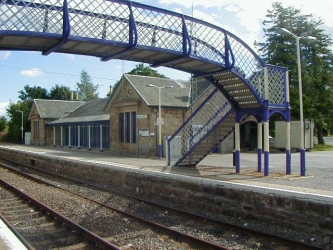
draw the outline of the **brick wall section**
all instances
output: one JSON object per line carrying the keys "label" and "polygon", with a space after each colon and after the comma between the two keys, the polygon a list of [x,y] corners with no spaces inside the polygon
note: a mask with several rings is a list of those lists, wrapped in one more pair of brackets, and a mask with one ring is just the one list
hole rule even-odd
{"label": "brick wall section", "polygon": [[[315,199],[311,200],[310,195],[299,197],[295,194],[288,196],[263,189],[258,189],[246,190],[235,183],[233,188],[229,182],[225,187],[223,183],[212,180],[197,178],[191,178],[184,176],[166,175],[162,173],[143,171],[136,169],[129,169],[113,166],[99,165],[96,163],[86,163],[68,159],[62,159],[47,155],[21,151],[2,147],[1,152],[2,157],[30,165],[31,164],[46,170],[59,173],[63,173],[65,176],[74,177],[80,180],[104,186],[123,187],[128,193],[141,195],[147,199],[157,199],[173,205],[194,211],[199,211],[205,215],[222,214],[236,217],[253,218],[271,223],[278,224],[301,230],[305,230],[333,236],[333,204],[324,199]],[[140,190],[139,194],[136,190]]]}

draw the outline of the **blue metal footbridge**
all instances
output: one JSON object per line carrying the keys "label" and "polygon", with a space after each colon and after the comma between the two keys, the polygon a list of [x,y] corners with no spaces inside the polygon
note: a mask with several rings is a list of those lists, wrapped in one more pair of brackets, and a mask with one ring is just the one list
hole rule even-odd
{"label": "blue metal footbridge", "polygon": [[[168,165],[187,166],[194,166],[231,133],[235,132],[236,173],[240,172],[240,159],[239,126],[246,117],[253,115],[258,121],[258,171],[261,171],[261,156],[264,152],[264,165],[265,175],[269,174],[269,148],[268,139],[269,119],[274,112],[280,114],[290,123],[290,111],[288,87],[288,73],[286,68],[265,64],[248,45],[227,30],[189,16],[134,2],[122,0],[32,0],[28,1],[0,0],[0,50],[41,51],[44,56],[53,53],[66,53],[99,57],[103,61],[115,59],[127,60],[147,63],[154,67],[163,66],[190,73],[195,77],[209,80],[216,88],[192,115],[168,141]],[[290,172],[290,146],[287,145],[287,173]],[[262,146],[262,135],[265,140]]]}

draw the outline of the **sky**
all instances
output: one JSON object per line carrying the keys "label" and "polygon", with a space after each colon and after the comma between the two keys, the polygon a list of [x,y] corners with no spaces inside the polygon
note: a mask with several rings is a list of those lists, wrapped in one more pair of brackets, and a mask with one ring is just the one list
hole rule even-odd
{"label": "sky", "polygon": [[[2,51],[0,47],[0,80],[1,84],[0,99],[0,116],[6,115],[6,107],[11,103],[15,103],[19,101],[19,91],[24,89],[24,86],[29,85],[30,87],[39,86],[48,90],[48,91],[57,84],[68,86],[71,90],[75,90],[76,84],[80,79],[80,73],[85,69],[91,77],[94,85],[98,85],[98,91],[99,97],[106,97],[111,85],[112,85],[121,78],[122,74],[130,71],[134,68],[137,62],[114,60],[103,62],[98,58],[94,57],[68,54],[52,53],[48,56],[44,56],[39,52],[34,52]],[[173,11],[194,17],[216,25],[225,29],[237,36],[255,50],[253,46],[254,42],[263,42],[263,30],[262,21],[266,19],[267,10],[271,10],[273,1],[269,0],[204,0],[143,0],[138,2]],[[315,2],[307,0],[281,0],[283,7],[294,7],[300,10],[304,15],[311,14],[323,20],[324,24],[322,28],[333,40],[333,1],[319,0]],[[190,76],[189,74],[159,66],[156,70],[170,78],[187,80]]]}

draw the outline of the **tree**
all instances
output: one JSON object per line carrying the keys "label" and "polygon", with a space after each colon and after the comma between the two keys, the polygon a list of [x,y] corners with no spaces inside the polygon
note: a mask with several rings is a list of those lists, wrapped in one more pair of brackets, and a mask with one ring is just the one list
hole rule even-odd
{"label": "tree", "polygon": [[57,83],[54,87],[52,87],[49,93],[49,98],[53,100],[71,100],[71,97],[72,93],[69,87],[61,85],[60,87]]}
{"label": "tree", "polygon": [[23,101],[29,101],[32,103],[33,100],[36,99],[49,99],[49,97],[46,89],[39,86],[30,87],[29,85],[25,85],[24,88],[24,90],[21,90],[17,93],[19,93],[19,99],[21,99]]}
{"label": "tree", "polygon": [[0,132],[4,131],[6,127],[7,121],[6,117],[5,116],[1,116],[0,119]]}
{"label": "tree", "polygon": [[96,94],[96,90],[98,89],[98,85],[94,85],[92,82],[91,78],[88,73],[84,70],[81,73],[80,78],[80,82],[77,82],[77,92],[79,96],[82,100],[90,100],[98,98],[98,94]]}
{"label": "tree", "polygon": [[133,69],[129,72],[127,74],[139,75],[146,76],[156,77],[163,78],[168,78],[165,75],[161,74],[156,70],[151,68],[150,66],[146,66],[142,63],[140,63],[136,65],[134,69]]}
{"label": "tree", "polygon": [[21,102],[15,103],[10,103],[8,108],[6,109],[9,120],[7,124],[8,130],[8,132],[6,136],[6,140],[11,142],[15,142],[17,143],[21,142],[21,132],[22,114],[17,110],[23,111],[23,125],[24,131],[30,131],[30,121],[27,119],[31,108],[30,101],[25,101]]}
{"label": "tree", "polygon": [[34,99],[49,99],[48,93],[46,89],[39,86],[35,86],[31,87],[29,85],[25,85],[23,90],[18,91],[20,101],[16,103],[10,103],[6,111],[10,121],[7,122],[8,132],[5,139],[11,142],[21,142],[21,128],[22,118],[21,113],[17,111],[23,111],[23,123],[24,131],[30,131],[30,121],[27,120],[32,104]]}
{"label": "tree", "polygon": [[[150,66],[146,66],[142,63],[140,63],[136,65],[134,69],[127,73],[126,74],[140,75],[145,76],[157,77],[162,78],[167,78],[166,76],[160,73],[156,70],[151,68]],[[113,92],[119,85],[121,81],[121,79],[114,84],[113,88]]]}
{"label": "tree", "polygon": [[[281,28],[285,28],[301,38],[300,42],[302,75],[304,108],[304,118],[313,119],[318,132],[318,143],[323,145],[322,129],[331,127],[333,124],[333,75],[332,66],[333,58],[332,53],[329,48],[332,44],[332,39],[319,28],[323,23],[321,19],[317,20],[311,15],[302,15],[300,10],[291,7],[285,8],[279,3],[273,3],[272,10],[268,10],[267,19],[263,21],[266,42],[262,43],[256,43],[255,45],[267,63],[287,67],[289,70],[290,96],[292,112],[292,119],[299,119],[299,93],[296,42],[294,37],[282,31]],[[306,39],[309,36],[317,37],[315,41]]]}

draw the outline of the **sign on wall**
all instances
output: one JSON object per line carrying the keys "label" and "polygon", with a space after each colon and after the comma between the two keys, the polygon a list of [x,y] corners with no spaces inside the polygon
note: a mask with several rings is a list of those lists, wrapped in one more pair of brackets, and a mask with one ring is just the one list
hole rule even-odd
{"label": "sign on wall", "polygon": [[138,119],[147,118],[147,115],[142,115],[138,114],[137,117]]}
{"label": "sign on wall", "polygon": [[142,136],[147,137],[145,136],[149,136],[149,130],[147,129],[141,129],[140,131],[139,129],[139,134]]}

